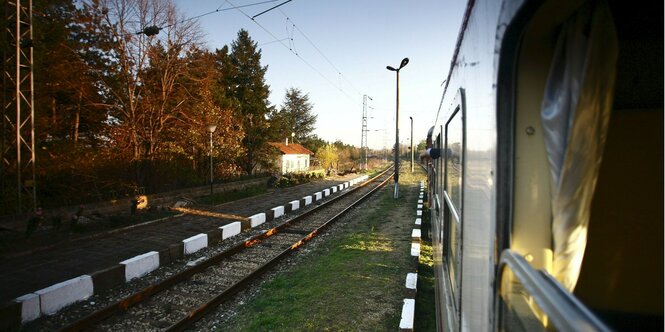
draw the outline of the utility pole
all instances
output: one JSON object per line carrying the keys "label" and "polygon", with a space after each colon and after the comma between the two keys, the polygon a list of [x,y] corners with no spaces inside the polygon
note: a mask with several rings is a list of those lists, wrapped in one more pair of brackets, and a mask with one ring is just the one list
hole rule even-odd
{"label": "utility pole", "polygon": [[410,139],[411,165],[411,173],[415,172],[414,171],[414,162],[413,137],[413,117],[410,116],[411,132]]}
{"label": "utility pole", "polygon": [[[4,13],[7,23],[5,30],[6,45],[3,50],[3,80],[2,133],[0,151],[2,158],[0,169],[0,192],[4,194],[13,191],[9,182],[11,178],[15,178],[16,208],[16,213],[23,213],[28,205],[33,211],[37,210],[35,166],[34,96],[33,65],[32,0],[10,0],[5,3]],[[12,199],[6,196],[2,209],[7,209]]]}
{"label": "utility pole", "polygon": [[362,124],[361,147],[361,153],[360,157],[361,169],[367,170],[368,166],[367,164],[368,144],[368,140],[367,135],[368,131],[367,126],[367,116],[368,104],[367,106],[368,100],[374,100],[367,95],[363,95],[363,107]]}

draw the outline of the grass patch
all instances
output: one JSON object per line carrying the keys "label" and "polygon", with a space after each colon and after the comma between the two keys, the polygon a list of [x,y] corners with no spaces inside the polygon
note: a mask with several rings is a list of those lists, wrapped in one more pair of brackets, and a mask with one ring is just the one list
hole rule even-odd
{"label": "grass patch", "polygon": [[212,195],[205,196],[198,199],[198,204],[209,205],[216,205],[245,198],[259,195],[263,194],[267,192],[267,188],[264,186],[255,186],[257,187],[252,187],[239,191],[235,190],[228,192],[216,193]]}
{"label": "grass patch", "polygon": [[220,330],[243,331],[294,331],[363,330],[374,331],[395,330],[399,324],[402,302],[405,293],[404,282],[409,269],[410,233],[412,217],[415,213],[419,178],[406,176],[402,183],[403,195],[396,202],[392,197],[392,190],[383,190],[371,205],[356,212],[347,225],[318,246],[313,253],[289,271],[280,274],[262,286],[261,296],[240,307],[236,316]]}

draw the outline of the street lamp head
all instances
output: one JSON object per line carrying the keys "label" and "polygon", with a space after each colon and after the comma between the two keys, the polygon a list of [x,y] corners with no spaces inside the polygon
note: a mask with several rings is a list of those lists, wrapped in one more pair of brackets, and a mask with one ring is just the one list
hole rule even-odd
{"label": "street lamp head", "polygon": [[401,62],[399,69],[400,69],[407,65],[409,61],[409,59],[408,58],[404,58]]}
{"label": "street lamp head", "polygon": [[396,69],[391,66],[386,66],[387,69],[391,71],[397,71],[397,69]]}
{"label": "street lamp head", "polygon": [[212,124],[208,125],[208,128],[207,128],[210,133],[216,132],[215,131],[217,126]]}
{"label": "street lamp head", "polygon": [[411,121],[413,120],[412,116],[409,117]]}

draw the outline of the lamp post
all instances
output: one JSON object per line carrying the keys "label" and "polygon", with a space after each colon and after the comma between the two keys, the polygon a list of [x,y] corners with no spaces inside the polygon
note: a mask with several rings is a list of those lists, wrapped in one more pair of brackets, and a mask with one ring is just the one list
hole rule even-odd
{"label": "lamp post", "polygon": [[404,58],[401,62],[399,67],[396,69],[391,66],[386,67],[388,70],[396,72],[396,118],[395,143],[394,166],[395,170],[394,177],[394,199],[397,199],[399,196],[399,136],[399,72],[402,68],[408,64],[409,60],[408,58]]}
{"label": "lamp post", "polygon": [[410,138],[411,144],[410,142],[411,158],[411,173],[415,172],[414,171],[414,160],[413,141],[413,117],[410,116],[411,132]]}
{"label": "lamp post", "polygon": [[212,203],[213,187],[213,178],[214,180],[213,173],[213,138],[212,136],[216,129],[216,125],[212,124],[210,124],[207,128],[210,134],[210,189],[211,201]]}

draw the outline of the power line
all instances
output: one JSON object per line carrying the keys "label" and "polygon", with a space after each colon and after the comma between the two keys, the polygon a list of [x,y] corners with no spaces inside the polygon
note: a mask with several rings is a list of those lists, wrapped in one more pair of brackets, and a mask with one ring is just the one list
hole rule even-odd
{"label": "power line", "polygon": [[272,7],[260,13],[253,16],[252,15],[252,20],[253,20],[257,17],[263,14],[281,6],[293,0],[288,0],[282,3]]}
{"label": "power line", "polygon": [[[312,65],[296,52],[284,43],[282,39],[277,38],[274,34],[246,13],[240,8],[235,8],[240,12],[256,24],[263,30],[271,36],[272,36],[275,41],[277,41],[297,57],[304,63],[313,70],[320,76],[328,82],[329,84],[337,89],[354,103],[357,102],[349,94],[340,87],[336,86],[331,80],[324,75],[316,68]],[[237,7],[233,3],[228,0],[224,0],[232,6]]]}
{"label": "power line", "polygon": [[178,21],[174,23],[159,27],[155,25],[145,27],[140,31],[133,33],[125,33],[128,34],[144,34],[148,36],[156,35],[160,30],[174,26],[176,24],[180,24],[216,13],[242,8],[260,5],[268,3],[273,3],[275,0],[267,0],[265,1],[257,2],[238,6],[232,5],[232,7],[222,9],[223,4],[216,9],[199,15],[194,16]]}
{"label": "power line", "polygon": [[286,13],[280,9],[279,11],[286,17],[287,21],[290,21],[293,27],[309,42],[312,46],[331,66],[338,74],[340,76],[358,93],[359,96],[363,94],[355,87],[351,81],[347,79],[345,75],[342,74],[341,70],[338,69],[332,62],[314,43],[295,23]]}

